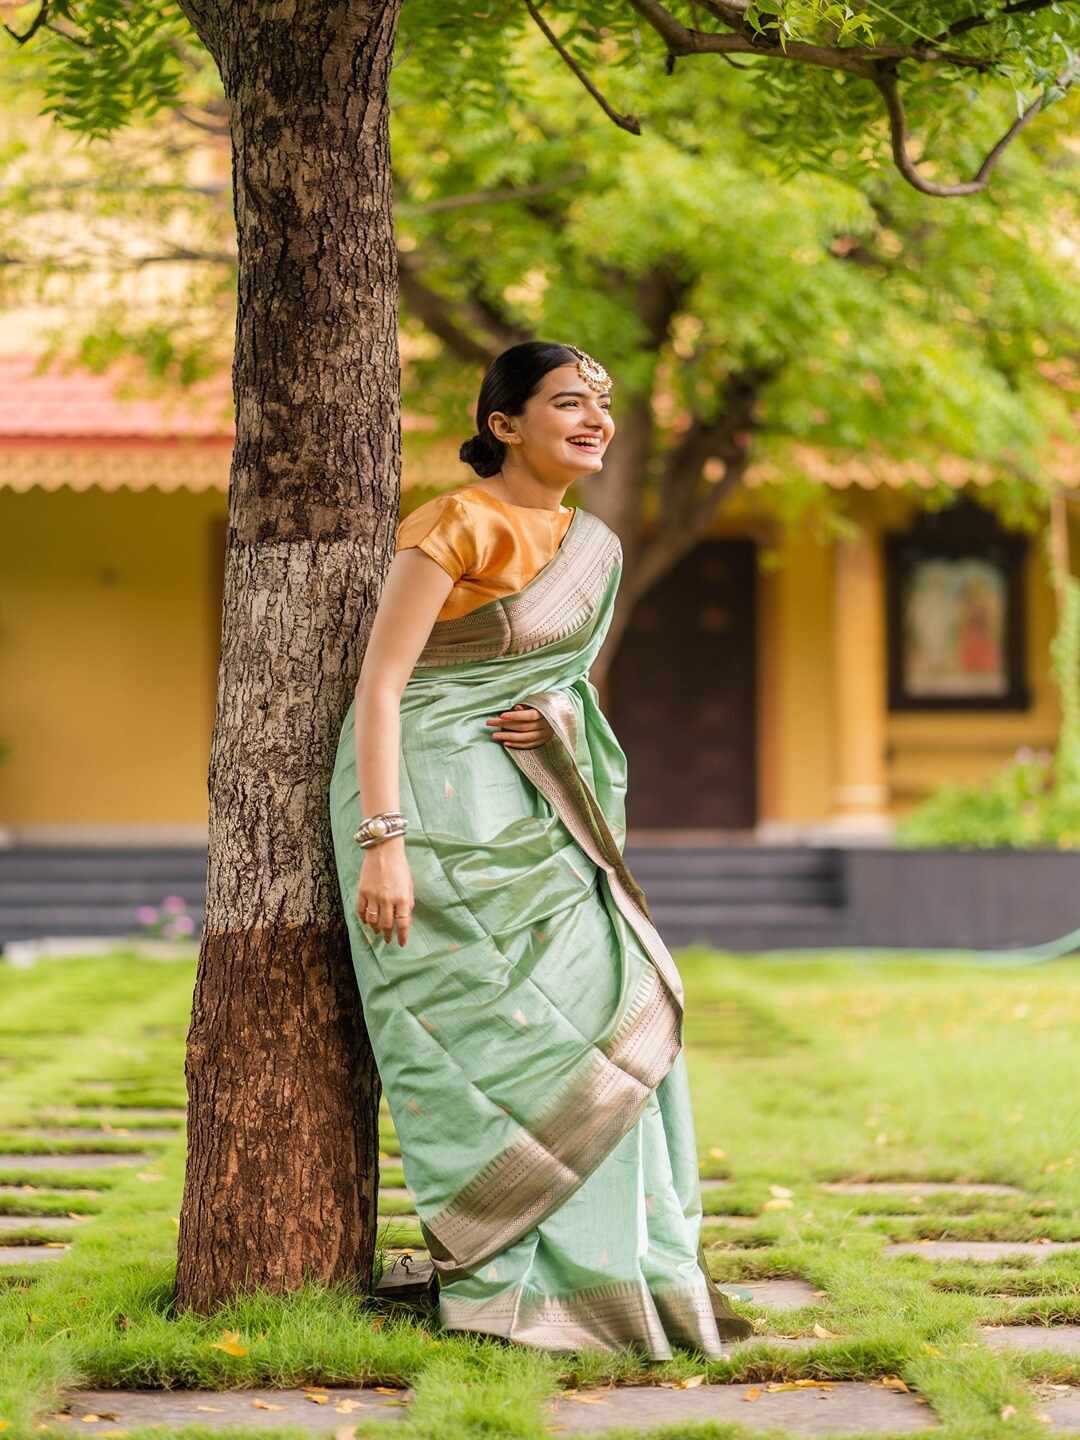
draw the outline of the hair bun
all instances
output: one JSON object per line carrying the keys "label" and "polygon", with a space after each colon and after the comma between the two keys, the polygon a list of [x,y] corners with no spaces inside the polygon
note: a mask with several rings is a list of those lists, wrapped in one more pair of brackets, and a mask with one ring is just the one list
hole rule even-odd
{"label": "hair bun", "polygon": [[503,446],[489,431],[487,436],[478,433],[461,444],[459,451],[459,459],[470,466],[481,478],[488,478],[498,473],[503,463],[502,456]]}

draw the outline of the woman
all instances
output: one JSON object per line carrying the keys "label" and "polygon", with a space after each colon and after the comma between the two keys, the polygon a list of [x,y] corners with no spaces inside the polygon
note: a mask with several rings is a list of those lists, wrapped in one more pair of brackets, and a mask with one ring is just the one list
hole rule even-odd
{"label": "woman", "polygon": [[631,1348],[664,1360],[675,1343],[721,1355],[721,1342],[751,1331],[707,1276],[700,1250],[700,1184],[681,1034],[682,990],[679,975],[621,854],[627,763],[587,677],[610,623],[621,567],[620,541],[596,515],[560,503],[570,484],[599,470],[614,430],[606,370],[574,346],[532,342],[511,347],[494,361],[482,382],[475,435],[459,452],[482,479],[423,504],[402,522],[351,707],[343,724],[331,792],[331,812],[341,891],[371,1040],[401,1147],[405,1175],[438,1276],[441,1323],[553,1350]]}

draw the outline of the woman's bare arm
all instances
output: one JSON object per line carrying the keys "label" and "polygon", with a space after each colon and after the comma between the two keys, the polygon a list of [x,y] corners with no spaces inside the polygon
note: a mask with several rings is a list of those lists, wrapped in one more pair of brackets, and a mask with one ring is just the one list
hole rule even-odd
{"label": "woman's bare arm", "polygon": [[[400,744],[400,697],[453,583],[451,576],[419,547],[408,547],[396,552],[388,571],[357,682],[354,713],[356,769],[362,817],[400,808],[398,757]],[[361,869],[356,906],[359,917],[390,941],[396,924],[400,946],[405,944],[410,922],[394,919],[394,911],[411,913],[413,898],[411,877],[405,855],[404,836],[397,836],[366,849]]]}

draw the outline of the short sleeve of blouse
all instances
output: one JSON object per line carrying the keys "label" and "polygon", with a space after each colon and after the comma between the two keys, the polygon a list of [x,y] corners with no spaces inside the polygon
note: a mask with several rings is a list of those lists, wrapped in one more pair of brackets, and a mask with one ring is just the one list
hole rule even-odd
{"label": "short sleeve of blouse", "polygon": [[477,551],[476,538],[467,506],[451,494],[434,497],[398,522],[395,551],[416,546],[431,557],[456,581],[474,565]]}

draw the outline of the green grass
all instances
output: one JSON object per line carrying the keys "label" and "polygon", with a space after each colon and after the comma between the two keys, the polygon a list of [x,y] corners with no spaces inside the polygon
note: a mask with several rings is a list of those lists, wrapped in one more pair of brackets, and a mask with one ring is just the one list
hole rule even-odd
{"label": "green grass", "polygon": [[[760,1341],[720,1361],[684,1353],[667,1365],[594,1353],[559,1358],[382,1316],[353,1294],[313,1287],[287,1298],[248,1296],[212,1319],[173,1315],[170,1305],[183,1156],[183,1139],[144,1140],[124,1107],[184,1104],[182,1060],[194,967],[125,957],[43,963],[28,972],[0,968],[0,1112],[4,1138],[24,1153],[0,1173],[4,1185],[34,1180],[34,1152],[88,1148],[89,1142],[19,1139],[19,1126],[108,1122],[132,1130],[110,1146],[141,1149],[150,1159],[122,1171],[43,1171],[40,1182],[79,1190],[0,1193],[0,1213],[25,1217],[26,1227],[3,1235],[2,1244],[46,1238],[75,1244],[61,1262],[0,1270],[0,1414],[8,1440],[38,1433],[64,1386],[175,1387],[369,1383],[415,1387],[401,1440],[537,1440],[546,1433],[548,1403],[559,1387],[707,1376],[710,1381],[900,1376],[932,1404],[939,1440],[1045,1435],[1028,1381],[1077,1382],[1080,1366],[1061,1354],[995,1355],[979,1343],[978,1323],[1080,1321],[1080,1254],[971,1263],[882,1254],[888,1239],[1080,1239],[1080,1139],[1075,1077],[1080,996],[1077,962],[992,970],[900,959],[861,963],[838,956],[742,959],[694,948],[678,955],[688,988],[687,1041],[703,1174],[729,1178],[732,1184],[704,1194],[710,1265],[723,1282],[797,1276],[824,1294],[798,1311],[741,1306],[759,1323]],[[819,1188],[822,1180],[890,1178],[993,1180],[1019,1187],[1019,1195],[840,1195]],[[815,1323],[838,1336],[797,1352],[769,1345],[768,1336],[810,1334]],[[383,1121],[384,1185],[402,1184],[393,1130]],[[734,1424],[654,1431],[716,1440],[748,1433]],[[414,1244],[420,1236],[408,1219],[388,1218],[384,1242]],[[90,1218],[76,1229],[49,1227],[49,1212]],[[226,1331],[238,1331],[245,1355],[213,1348]],[[725,1226],[729,1213],[755,1217],[753,1227]],[[382,1209],[389,1218],[408,1208],[388,1199]],[[358,1437],[382,1432],[360,1423]]]}

